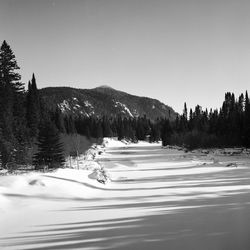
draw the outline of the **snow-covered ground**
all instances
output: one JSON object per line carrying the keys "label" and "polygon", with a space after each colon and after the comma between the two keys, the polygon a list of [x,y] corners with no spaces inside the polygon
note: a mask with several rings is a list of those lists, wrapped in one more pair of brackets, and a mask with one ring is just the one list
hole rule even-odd
{"label": "snow-covered ground", "polygon": [[[105,139],[105,153],[97,154],[92,150],[89,155],[80,165],[80,170],[74,169],[61,169],[52,173],[37,173],[15,176],[0,176],[0,249],[91,249],[150,249],[231,250],[250,249],[250,159],[248,155],[224,155],[211,152],[195,152],[185,153],[180,150],[172,148],[164,149],[158,144],[151,144],[144,142],[136,144],[129,144]],[[104,184],[97,182],[93,175],[93,170],[99,166],[104,167],[108,173],[111,180]],[[91,159],[91,153],[95,154],[95,160]]]}

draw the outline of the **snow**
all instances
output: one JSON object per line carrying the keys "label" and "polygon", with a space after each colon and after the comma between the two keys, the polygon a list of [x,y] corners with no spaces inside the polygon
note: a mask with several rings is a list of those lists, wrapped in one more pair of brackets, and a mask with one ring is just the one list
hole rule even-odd
{"label": "snow", "polygon": [[[63,102],[59,104],[58,105],[58,106],[62,112],[66,112],[71,110],[71,105],[72,106],[72,109],[75,111],[80,109],[81,107],[78,102],[80,101],[75,97],[73,97],[71,101],[70,99],[70,102],[66,100],[63,100]],[[90,102],[86,100],[84,103],[85,106],[93,110],[88,114],[85,110],[84,113],[82,110],[78,111],[82,114],[84,114],[89,117],[90,115],[94,115],[95,113],[93,109],[95,109],[94,108]]]}
{"label": "snow", "polygon": [[63,102],[59,104],[58,105],[58,106],[62,112],[66,112],[67,110],[71,110],[70,106],[67,100],[63,100]]}
{"label": "snow", "polygon": [[84,100],[84,105],[87,107],[94,108],[92,104],[87,100],[85,102]]}
{"label": "snow", "polygon": [[128,113],[130,115],[128,116],[134,117],[132,113],[130,111],[128,107],[124,104],[120,102],[116,101],[114,106],[117,107],[121,106],[120,107],[124,109],[120,112],[124,113]]}
{"label": "snow", "polygon": [[[79,171],[75,162],[71,163],[73,168],[60,169],[50,173],[33,173],[16,176],[0,176],[0,249],[124,249],[203,249],[207,250],[216,249],[250,249],[249,235],[250,227],[249,223],[250,215],[250,162],[249,155],[220,154],[209,151],[207,155],[197,151],[186,153],[174,148],[162,148],[159,143],[150,144],[146,142],[140,142],[136,144],[125,141],[121,142],[114,139],[104,138],[103,145],[93,145],[84,156],[80,157]],[[103,184],[95,180],[103,170],[108,174],[111,180]],[[237,167],[226,167],[230,163],[236,163]],[[212,161],[215,156],[218,161]]]}

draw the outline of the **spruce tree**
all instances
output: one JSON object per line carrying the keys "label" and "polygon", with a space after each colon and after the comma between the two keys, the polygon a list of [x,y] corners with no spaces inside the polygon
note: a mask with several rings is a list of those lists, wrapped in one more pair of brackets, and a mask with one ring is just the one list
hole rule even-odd
{"label": "spruce tree", "polygon": [[38,152],[34,155],[33,160],[34,165],[38,168],[42,165],[46,165],[50,168],[59,167],[61,167],[65,161],[63,153],[63,145],[60,141],[60,136],[55,126],[52,122],[48,122],[42,126],[39,132],[37,146],[38,144]]}
{"label": "spruce tree", "polygon": [[26,130],[24,102],[24,84],[20,82],[21,76],[17,71],[19,68],[14,54],[12,50],[5,40],[1,45],[0,52],[0,127],[2,131],[2,135],[0,142],[0,146],[2,162],[3,165],[10,161],[15,161],[15,152],[24,146],[26,138],[27,140]]}
{"label": "spruce tree", "polygon": [[97,121],[96,132],[96,138],[98,139],[102,139],[103,137],[103,130],[101,121]]}
{"label": "spruce tree", "polygon": [[72,134],[76,133],[75,122],[75,121],[72,115],[68,115],[70,116],[66,116],[65,115],[64,120],[65,127],[67,134]]}
{"label": "spruce tree", "polygon": [[66,133],[66,131],[64,123],[64,118],[60,109],[57,107],[53,115],[53,121],[55,124],[60,133]]}
{"label": "spruce tree", "polygon": [[184,104],[184,106],[183,115],[185,119],[186,121],[188,117],[187,108],[186,101]]}
{"label": "spruce tree", "polygon": [[121,140],[125,138],[125,133],[124,122],[122,118],[122,117],[119,116],[117,120],[117,132],[118,140]]}
{"label": "spruce tree", "polygon": [[27,110],[26,114],[27,120],[27,124],[29,128],[31,137],[35,137],[37,136],[39,127],[41,111],[40,110],[40,99],[36,83],[36,81],[34,73],[33,73],[31,82],[28,83],[28,91],[26,101]]}
{"label": "spruce tree", "polygon": [[250,101],[248,96],[248,92],[246,90],[245,97],[245,104],[244,121],[244,146],[249,147],[250,147]]}
{"label": "spruce tree", "polygon": [[169,120],[165,119],[163,122],[161,130],[161,132],[162,146],[166,146],[170,144],[171,134],[172,136],[172,130],[171,125]]}
{"label": "spruce tree", "polygon": [[110,120],[106,117],[108,116],[104,116],[102,120],[103,136],[104,137],[112,137],[112,131],[110,125]]}

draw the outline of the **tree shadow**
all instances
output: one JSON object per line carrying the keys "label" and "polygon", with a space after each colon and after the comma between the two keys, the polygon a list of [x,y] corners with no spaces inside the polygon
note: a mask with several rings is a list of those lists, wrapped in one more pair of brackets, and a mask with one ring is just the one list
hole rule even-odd
{"label": "tree shadow", "polygon": [[[179,174],[168,175],[160,173],[159,169],[149,169],[156,175],[142,178],[117,180],[112,188],[101,188],[82,182],[60,177],[46,176],[46,177],[79,184],[79,187],[84,186],[102,191],[100,197],[87,199],[81,198],[70,198],[60,197],[68,201],[67,205],[54,212],[60,212],[64,215],[69,215],[69,219],[65,219],[62,223],[47,223],[39,225],[25,232],[20,232],[9,237],[0,237],[0,246],[15,249],[51,250],[60,249],[99,249],[103,250],[112,249],[155,249],[216,250],[243,250],[250,249],[250,241],[249,237],[250,227],[249,221],[250,217],[250,174],[248,169],[240,169],[240,171],[234,169],[220,172],[182,174],[181,170],[188,168],[182,167]],[[76,213],[79,217],[79,221],[71,222],[69,213]],[[148,161],[149,157],[143,158],[136,158],[135,163]],[[92,220],[87,216],[92,212],[97,216]],[[14,194],[5,195],[16,195],[21,198],[35,198]],[[161,160],[158,154],[152,161]],[[124,163],[117,159],[111,163]],[[105,218],[98,219],[101,213]],[[152,182],[156,186],[149,186]],[[188,169],[197,167],[193,165]],[[107,218],[109,214],[113,219]],[[142,168],[143,172],[149,171]],[[72,201],[80,202],[71,204]],[[42,196],[41,199],[49,199]],[[171,170],[171,167],[164,170]],[[81,201],[89,201],[84,203]]]}
{"label": "tree shadow", "polygon": [[[174,209],[169,211],[170,206],[170,202],[162,202],[154,204],[147,204],[147,208],[161,208],[160,212],[127,218],[120,218],[104,220],[96,220],[92,222],[85,222],[50,224],[37,226],[35,230],[23,232],[20,236],[15,236],[0,238],[1,243],[3,247],[13,247],[18,246],[18,249],[82,249],[179,249],[203,249],[207,250],[216,249],[243,249],[249,249],[250,243],[248,235],[250,228],[249,222],[250,216],[250,203],[243,203],[240,201],[248,199],[250,195],[245,193],[246,197],[234,196],[233,201],[227,197],[211,199],[191,200],[171,204]],[[115,205],[108,205],[98,209],[120,209]],[[127,206],[120,205],[120,208],[127,209]],[[241,204],[239,217],[239,210],[235,210]],[[220,216],[222,212],[224,216]]]}

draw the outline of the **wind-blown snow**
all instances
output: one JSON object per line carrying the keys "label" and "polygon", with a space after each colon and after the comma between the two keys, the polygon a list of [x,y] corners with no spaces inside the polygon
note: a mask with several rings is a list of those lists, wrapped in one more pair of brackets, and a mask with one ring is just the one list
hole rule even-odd
{"label": "wind-blown snow", "polygon": [[[135,144],[113,140],[105,138],[103,143],[105,147],[97,146],[92,148],[85,160],[86,166],[82,165],[80,170],[72,169],[60,169],[53,173],[38,173],[19,176],[0,176],[0,205],[1,209],[0,224],[0,249],[127,249],[201,249],[205,250],[218,249],[234,250],[239,249],[250,249],[249,235],[250,229],[249,221],[250,217],[250,181],[249,158],[239,157],[220,156],[216,155],[218,162],[213,160],[214,154],[188,153],[175,149],[163,149],[158,143],[152,144],[141,142]],[[99,166],[104,167],[113,181],[102,184],[93,179],[96,175],[90,173]],[[227,167],[229,162],[236,162],[238,167]],[[103,154],[94,153],[101,149]],[[90,156],[95,154],[95,158]]]}

